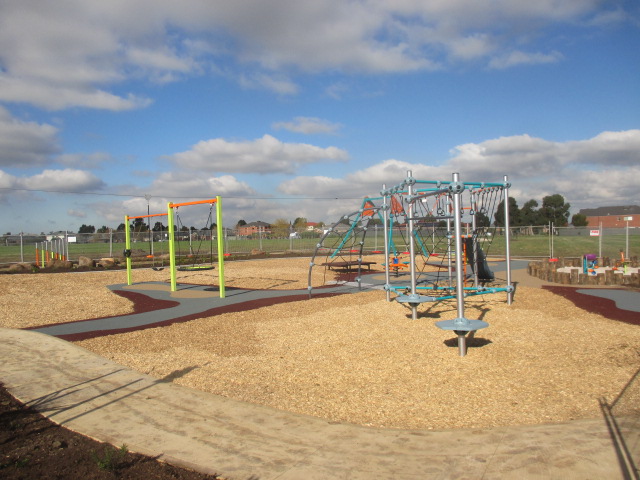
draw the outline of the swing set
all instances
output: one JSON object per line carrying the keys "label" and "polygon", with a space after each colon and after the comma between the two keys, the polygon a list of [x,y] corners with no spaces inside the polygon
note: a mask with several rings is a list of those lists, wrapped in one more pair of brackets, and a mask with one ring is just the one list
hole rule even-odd
{"label": "swing set", "polygon": [[[132,252],[131,247],[131,233],[129,221],[136,219],[149,218],[153,217],[166,216],[166,213],[161,213],[159,214],[152,214],[136,216],[131,216],[125,215],[125,219],[124,223],[125,227],[125,245],[124,256],[126,260],[127,278],[127,284],[132,286],[132,261],[131,256]],[[150,251],[146,258],[156,259],[152,251],[152,238],[150,236]],[[155,269],[155,262],[154,267]]]}
{"label": "swing set", "polygon": [[[177,275],[175,235],[175,230],[174,213],[177,214],[179,208],[185,206],[208,204],[212,207],[215,203],[216,209],[217,258],[219,282],[219,294],[220,298],[225,298],[224,267],[224,245],[222,215],[222,204],[221,197],[217,196],[215,199],[178,203],[168,202],[168,218],[170,262],[171,284],[171,291],[177,291]],[[187,270],[194,271],[211,269],[213,267],[207,266],[199,266],[194,263],[191,267],[181,267],[182,270]]]}
{"label": "swing set", "polygon": [[[214,268],[213,259],[213,238],[211,238],[210,257],[210,264],[198,263],[199,254],[202,238],[198,247],[198,253],[194,254],[190,245],[188,257],[194,259],[191,265],[178,265],[176,259],[176,224],[181,225],[177,209],[186,206],[206,204],[210,205],[209,219],[207,221],[207,226],[212,225],[212,211],[215,204],[216,210],[217,261],[219,282],[219,298],[225,298],[224,264],[224,244],[222,214],[222,205],[221,196],[212,199],[179,203],[168,202],[167,213],[154,214],[137,216],[125,216],[125,234],[126,240],[124,254],[126,259],[127,277],[127,284],[132,286],[131,249],[131,237],[129,221],[138,218],[146,218],[162,216],[167,216],[168,224],[170,283],[172,292],[177,291],[177,271],[197,271],[210,270]],[[180,255],[180,242],[178,238],[178,255]],[[146,257],[153,257],[152,253]]]}

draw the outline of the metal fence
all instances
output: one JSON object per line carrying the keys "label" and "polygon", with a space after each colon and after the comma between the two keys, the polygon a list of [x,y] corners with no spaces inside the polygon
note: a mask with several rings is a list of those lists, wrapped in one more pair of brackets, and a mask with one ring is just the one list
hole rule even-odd
{"label": "metal fence", "polygon": [[[580,257],[587,253],[616,258],[622,254],[627,258],[640,255],[640,228],[595,229],[590,227],[576,228],[572,227],[552,228],[548,225],[540,226],[512,227],[511,232],[511,252],[513,257]],[[81,255],[96,259],[108,257],[122,258],[125,244],[124,232],[115,230],[103,233],[81,234],[66,232],[36,235],[30,234],[0,236],[0,264],[36,261],[36,251],[56,252],[75,262]],[[235,256],[244,256],[263,252],[268,255],[286,254],[301,255],[312,255],[323,232],[301,230],[279,237],[267,232],[246,236],[237,236],[233,230],[227,229],[225,233],[224,245],[225,253]],[[216,255],[215,231],[194,230],[176,233],[176,256],[194,256],[205,259]],[[159,232],[132,232],[132,251],[134,257],[162,258],[169,254],[167,231]],[[368,231],[365,244],[365,251],[380,251],[384,249],[384,233],[381,226],[376,225]],[[505,250],[503,229],[495,229],[490,232],[493,238],[487,255],[504,255]],[[404,247],[395,243],[398,248]]]}

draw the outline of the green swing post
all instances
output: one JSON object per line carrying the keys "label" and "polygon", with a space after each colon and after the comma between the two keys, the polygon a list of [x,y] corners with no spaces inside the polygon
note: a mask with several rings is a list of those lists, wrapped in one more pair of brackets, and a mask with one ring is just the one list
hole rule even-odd
{"label": "green swing post", "polygon": [[169,246],[170,268],[170,285],[171,283],[170,291],[177,291],[176,269],[175,248],[174,228],[173,204],[169,201],[167,214],[168,220],[168,228]]}
{"label": "green swing post", "polygon": [[219,288],[220,298],[225,298],[224,260],[224,233],[222,215],[222,200],[221,196],[216,196],[216,221],[217,243]]}

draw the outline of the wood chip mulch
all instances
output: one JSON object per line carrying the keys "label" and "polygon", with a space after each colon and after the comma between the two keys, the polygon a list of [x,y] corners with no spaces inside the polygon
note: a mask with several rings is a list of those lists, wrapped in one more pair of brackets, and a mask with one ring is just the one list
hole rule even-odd
{"label": "wood chip mulch", "polygon": [[[412,321],[409,309],[395,302],[386,302],[384,292],[377,291],[277,304],[245,311],[221,313],[181,323],[81,341],[77,344],[135,370],[161,378],[177,371],[188,371],[174,382],[227,397],[337,421],[392,428],[441,429],[548,423],[601,416],[599,399],[615,399],[640,366],[640,328],[579,308],[571,301],[548,290],[518,286],[514,304],[507,305],[503,294],[472,297],[466,303],[465,317],[489,322],[489,327],[478,332],[465,357],[459,358],[454,334],[436,328],[434,321],[456,318],[456,302],[442,302],[421,306],[418,321]],[[12,294],[0,297],[0,326],[15,328],[51,323],[129,313],[135,309],[133,303],[108,291],[106,285],[123,282],[124,271],[80,274],[32,275],[0,275],[0,288]],[[264,288],[306,288],[309,259],[282,259],[228,263],[229,286]],[[158,281],[168,276],[167,272],[135,272],[136,281]],[[318,272],[318,279],[323,279],[327,272]]]}

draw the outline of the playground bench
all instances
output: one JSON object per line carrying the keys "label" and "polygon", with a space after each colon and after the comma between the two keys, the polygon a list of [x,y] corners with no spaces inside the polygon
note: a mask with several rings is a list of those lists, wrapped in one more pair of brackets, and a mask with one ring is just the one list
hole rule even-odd
{"label": "playground bench", "polygon": [[334,268],[341,269],[345,269],[348,271],[350,271],[352,267],[360,265],[362,266],[366,266],[369,271],[371,269],[371,265],[375,265],[377,262],[369,261],[361,261],[363,262],[355,261],[343,261],[339,262],[330,262],[322,263],[321,266],[327,266],[331,270]]}

